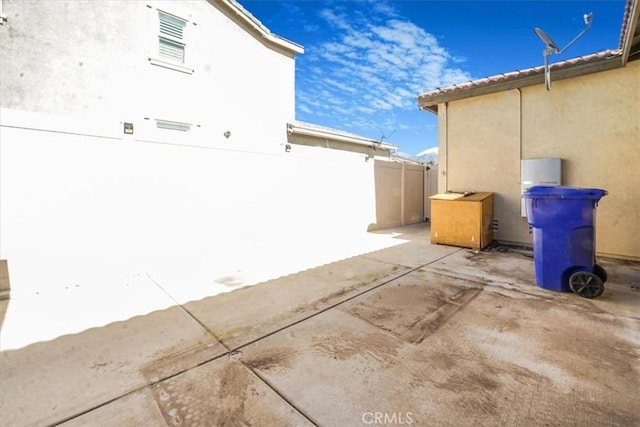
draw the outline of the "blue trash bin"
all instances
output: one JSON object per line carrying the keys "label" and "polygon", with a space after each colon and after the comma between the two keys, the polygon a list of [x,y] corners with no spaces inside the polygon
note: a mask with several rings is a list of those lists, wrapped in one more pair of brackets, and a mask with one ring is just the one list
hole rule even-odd
{"label": "blue trash bin", "polygon": [[525,204],[528,222],[532,228],[535,272],[536,282],[539,287],[550,290],[564,292],[573,291],[584,297],[591,298],[599,296],[604,290],[603,284],[606,280],[606,271],[595,263],[595,223],[597,202],[608,193],[602,189],[555,186],[534,186],[524,191]]}

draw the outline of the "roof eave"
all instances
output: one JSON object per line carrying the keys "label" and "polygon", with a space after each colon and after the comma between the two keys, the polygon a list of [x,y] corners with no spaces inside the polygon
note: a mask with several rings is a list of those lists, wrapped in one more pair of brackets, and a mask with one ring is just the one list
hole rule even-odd
{"label": "roof eave", "polygon": [[215,0],[224,5],[230,10],[234,12],[240,19],[269,43],[292,52],[295,54],[300,54],[304,53],[304,47],[298,44],[272,33],[262,23],[243,7],[234,0]]}
{"label": "roof eave", "polygon": [[[418,96],[419,108],[437,114],[437,105],[443,103],[514,89],[531,86],[544,83],[544,69],[541,67],[524,76],[517,76],[513,78],[499,81],[484,83],[479,80],[475,87],[471,87],[463,90],[454,90],[438,94],[423,96]],[[551,66],[551,80],[556,81],[609,70],[622,67],[623,55],[620,53],[611,57],[572,66],[558,67]]]}
{"label": "roof eave", "polygon": [[640,29],[638,24],[640,17],[640,7],[638,1],[633,1],[629,3],[631,8],[628,18],[625,22],[625,26],[621,34],[621,39],[620,47],[622,50],[622,65],[625,66],[629,59],[633,45],[638,48],[640,44]]}
{"label": "roof eave", "polygon": [[327,130],[322,130],[297,124],[287,123],[287,130],[289,134],[295,134],[323,138],[365,146],[377,149],[382,149],[390,151],[396,150],[399,148],[395,145],[391,144],[353,135],[347,135]]}

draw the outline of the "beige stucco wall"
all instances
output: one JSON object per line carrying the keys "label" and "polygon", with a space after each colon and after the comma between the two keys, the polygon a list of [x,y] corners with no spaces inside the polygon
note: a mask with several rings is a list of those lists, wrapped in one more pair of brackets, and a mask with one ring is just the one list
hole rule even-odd
{"label": "beige stucco wall", "polygon": [[520,99],[518,91],[510,91],[465,100],[449,104],[448,109],[448,143],[446,147],[446,163],[439,163],[440,178],[439,183],[439,191],[483,191],[494,192],[494,216],[499,225],[494,235],[495,239],[515,240],[513,232],[521,227],[520,208],[520,118],[519,107]]}
{"label": "beige stucco wall", "polygon": [[495,236],[498,240],[531,244],[526,219],[520,216],[520,159],[557,156],[563,159],[563,185],[602,188],[609,191],[609,195],[602,200],[597,211],[597,249],[600,254],[628,258],[640,258],[640,241],[635,237],[640,231],[640,127],[640,62],[631,62],[625,68],[554,82],[551,91],[546,91],[543,85],[529,87],[452,102],[439,108],[441,158],[439,191],[454,190],[492,191],[496,193],[494,216],[499,222],[499,228]]}

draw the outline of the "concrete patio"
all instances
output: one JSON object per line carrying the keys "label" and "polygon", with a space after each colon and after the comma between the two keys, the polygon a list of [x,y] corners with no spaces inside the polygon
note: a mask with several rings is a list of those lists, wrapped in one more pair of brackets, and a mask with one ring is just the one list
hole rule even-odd
{"label": "concrete patio", "polygon": [[[120,321],[6,349],[0,353],[1,426],[61,425],[68,426],[280,425],[511,425],[640,425],[640,409],[637,398],[640,387],[640,263],[604,259],[600,261],[610,275],[603,295],[593,301],[536,287],[532,259],[527,251],[477,251],[430,244],[428,224],[418,224],[368,234],[402,242],[228,292],[197,299],[188,299],[197,293],[155,279],[170,303],[166,307]],[[152,288],[140,287],[134,295],[118,294],[120,303],[152,307]],[[49,320],[25,309],[10,324],[36,329]],[[19,295],[1,303],[3,314],[26,299]],[[287,250],[299,257],[306,249],[294,246]],[[60,316],[69,308],[59,306]]]}

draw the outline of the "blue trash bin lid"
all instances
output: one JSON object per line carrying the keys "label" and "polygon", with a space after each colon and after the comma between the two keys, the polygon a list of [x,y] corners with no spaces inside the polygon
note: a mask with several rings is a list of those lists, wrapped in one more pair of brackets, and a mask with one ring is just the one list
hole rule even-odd
{"label": "blue trash bin lid", "polygon": [[569,199],[591,199],[598,200],[609,193],[606,190],[593,188],[583,188],[560,186],[534,186],[525,190],[523,194],[523,198],[546,198]]}

